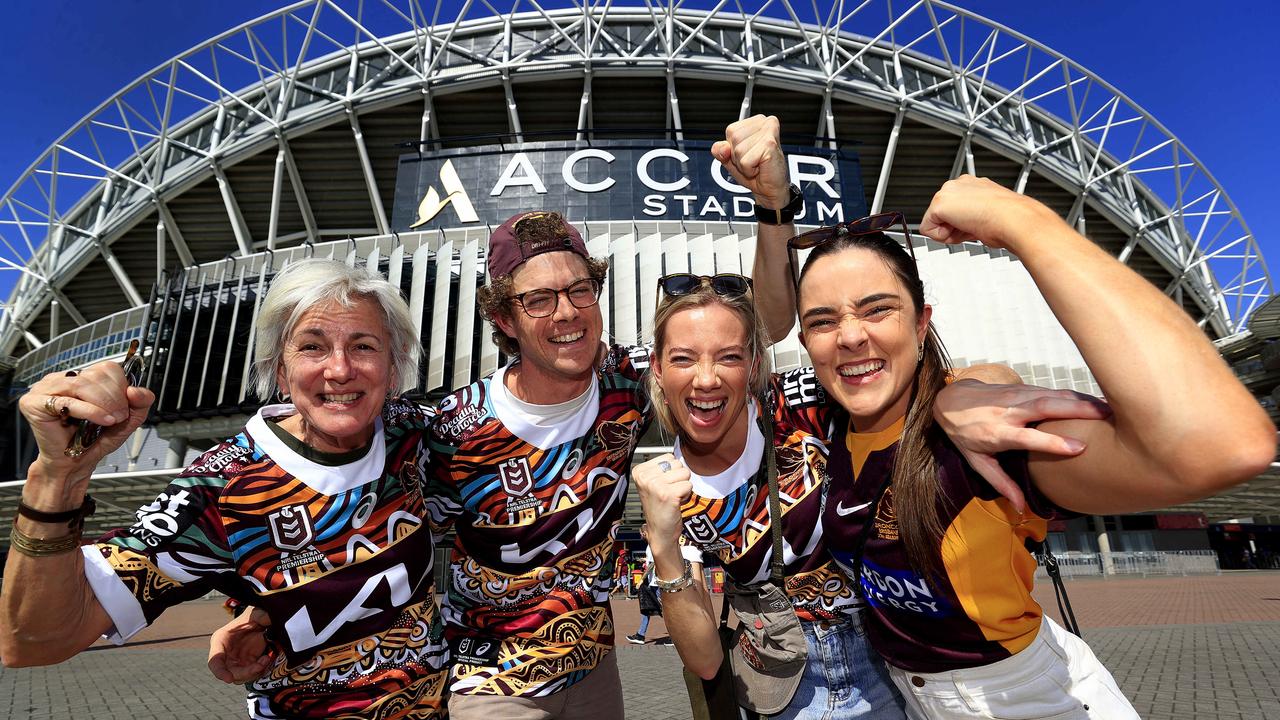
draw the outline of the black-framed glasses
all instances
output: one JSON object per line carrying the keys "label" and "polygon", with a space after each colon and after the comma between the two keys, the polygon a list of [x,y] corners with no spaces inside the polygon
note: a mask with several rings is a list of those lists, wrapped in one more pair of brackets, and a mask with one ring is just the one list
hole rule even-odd
{"label": "black-framed glasses", "polygon": [[596,304],[602,289],[602,283],[596,278],[584,278],[560,289],[540,288],[511,296],[511,300],[520,306],[529,317],[536,318],[547,317],[554,313],[558,304],[560,293],[564,295],[574,307],[581,309],[590,307]]}
{"label": "black-framed glasses", "polygon": [[752,289],[752,280],[740,274],[722,273],[709,276],[686,273],[674,273],[661,277],[658,281],[658,286],[667,296],[676,297],[691,294],[708,284],[716,294],[726,297],[734,297],[744,295]]}
{"label": "black-framed glasses", "polygon": [[841,237],[863,235],[880,232],[899,226],[902,232],[903,241],[913,260],[916,260],[912,238],[903,213],[898,211],[892,211],[869,216],[845,223],[817,228],[795,236],[788,241],[788,248],[795,250],[814,248]]}
{"label": "black-framed glasses", "polygon": [[[79,457],[98,440],[103,431],[102,427],[88,420],[81,419],[73,421],[79,424],[64,452],[68,457]],[[123,372],[129,388],[141,385],[145,362],[139,350],[140,346],[139,340],[135,339],[130,342],[126,356],[121,362]]]}

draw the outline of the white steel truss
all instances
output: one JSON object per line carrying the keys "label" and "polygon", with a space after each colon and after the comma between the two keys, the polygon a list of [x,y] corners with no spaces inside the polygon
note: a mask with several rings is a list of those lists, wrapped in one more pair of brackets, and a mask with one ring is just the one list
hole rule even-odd
{"label": "white steel truss", "polygon": [[[838,1],[826,7],[787,0],[719,0],[709,12],[687,9],[683,0],[582,0],[563,10],[535,0],[517,0],[501,12],[487,0],[458,2],[305,0],[230,30],[164,63],[109,98],[54,142],[0,199],[0,265],[22,275],[0,319],[0,355],[11,353],[22,339],[35,346],[47,341],[32,332],[32,323],[53,301],[75,321],[84,318],[63,290],[91,261],[104,260],[129,305],[142,305],[147,289],[135,286],[111,246],[143,218],[156,211],[156,267],[194,262],[183,231],[168,207],[200,181],[215,178],[232,233],[226,249],[239,255],[322,237],[387,232],[387,215],[362,137],[360,114],[416,96],[423,104],[419,141],[439,136],[433,107],[447,94],[468,87],[501,87],[510,133],[521,138],[521,114],[511,81],[528,77],[579,77],[583,88],[577,132],[582,140],[592,137],[591,80],[611,71],[666,77],[669,128],[683,131],[676,77],[730,78],[745,84],[740,113],[750,113],[754,89],[769,83],[820,94],[822,108],[812,125],[822,137],[834,134],[833,99],[892,112],[895,120],[871,209],[882,204],[904,118],[922,122],[958,136],[953,173],[978,171],[972,147],[978,143],[1020,163],[1019,191],[1035,173],[1076,194],[1068,219],[1082,225],[1086,206],[1124,230],[1129,240],[1119,255],[1126,261],[1139,246],[1168,272],[1167,293],[1203,309],[1203,321],[1216,336],[1238,331],[1274,289],[1257,242],[1226,192],[1197,158],[1157,120],[1101,78],[1030,37],[943,2]],[[374,218],[370,227],[325,228],[318,222],[289,142],[346,117]],[[247,157],[268,152],[275,156],[269,229],[259,238],[248,224],[225,170]],[[277,237],[280,207],[295,202],[306,229],[294,237]]]}

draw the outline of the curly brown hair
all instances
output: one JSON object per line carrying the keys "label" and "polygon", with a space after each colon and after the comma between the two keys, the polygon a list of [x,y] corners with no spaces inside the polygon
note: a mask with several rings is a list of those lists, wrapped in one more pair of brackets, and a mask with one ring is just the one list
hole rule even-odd
{"label": "curly brown hair", "polygon": [[554,212],[534,213],[528,214],[516,222],[514,229],[518,241],[521,245],[536,247],[555,244],[567,235],[566,227],[568,223],[562,214]]}
{"label": "curly brown hair", "polygon": [[[487,284],[478,289],[477,297],[480,313],[492,326],[492,337],[501,352],[508,356],[519,356],[519,346],[516,340],[502,331],[494,318],[512,319],[511,300],[514,284],[511,274],[491,278]],[[519,243],[530,245],[553,242],[564,237],[567,222],[561,214],[555,212],[529,218],[519,223],[517,233]],[[584,258],[589,276],[603,284],[607,276],[609,265],[608,259]]]}

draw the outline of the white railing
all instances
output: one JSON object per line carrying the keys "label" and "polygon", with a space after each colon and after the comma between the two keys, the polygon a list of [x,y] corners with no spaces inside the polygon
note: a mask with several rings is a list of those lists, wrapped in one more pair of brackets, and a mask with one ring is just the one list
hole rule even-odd
{"label": "white railing", "polygon": [[[1190,550],[1186,551],[1148,551],[1093,553],[1070,552],[1055,554],[1063,577],[1080,577],[1114,575],[1138,576],[1163,575],[1216,574],[1220,572],[1217,554],[1212,550]],[[1037,569],[1037,578],[1048,578],[1044,568]]]}

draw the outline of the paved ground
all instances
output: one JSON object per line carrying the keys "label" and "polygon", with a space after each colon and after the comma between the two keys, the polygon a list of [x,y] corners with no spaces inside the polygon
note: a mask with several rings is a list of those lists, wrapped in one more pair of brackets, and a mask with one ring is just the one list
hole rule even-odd
{"label": "paved ground", "polygon": [[[1280,720],[1280,572],[1245,571],[1198,577],[1068,581],[1073,605],[1086,637],[1145,719],[1153,720]],[[205,669],[207,634],[225,618],[218,603],[198,602],[175,609],[125,647],[98,645],[69,662],[53,668],[0,669],[0,718],[97,718],[151,720],[178,718],[242,718],[241,689],[216,682]],[[623,643],[618,650],[628,715],[634,720],[684,719],[689,716],[678,656],[673,647],[650,644],[639,646]],[[614,605],[621,634],[631,633],[639,623],[636,603],[625,600]],[[1056,616],[1048,583],[1037,590],[1037,598]],[[651,639],[666,635],[661,623],[655,622],[649,633]]]}

